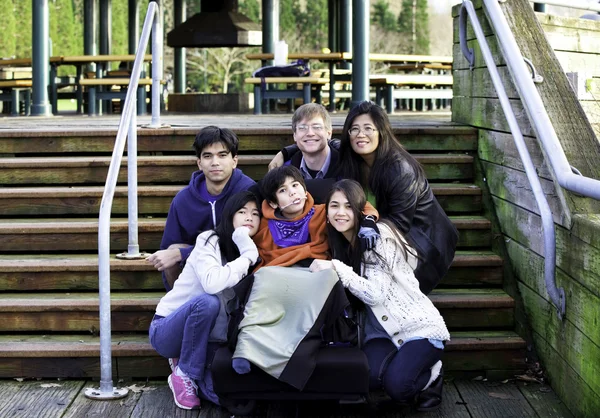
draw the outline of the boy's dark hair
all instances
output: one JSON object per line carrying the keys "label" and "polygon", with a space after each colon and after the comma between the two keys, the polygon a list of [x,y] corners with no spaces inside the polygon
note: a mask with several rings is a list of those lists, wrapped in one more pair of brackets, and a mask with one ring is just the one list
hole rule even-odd
{"label": "boy's dark hair", "polygon": [[302,185],[305,191],[307,190],[303,176],[299,169],[291,165],[284,165],[268,172],[261,182],[261,190],[262,194],[267,201],[276,204],[278,204],[276,193],[278,189],[282,186],[288,176]]}
{"label": "boy's dark hair", "polygon": [[216,143],[223,143],[224,145],[232,155],[234,158],[238,153],[239,140],[235,133],[229,129],[225,128],[221,128],[214,126],[207,126],[199,131],[195,138],[193,145],[197,158],[201,157],[202,152],[206,147]]}
{"label": "boy's dark hair", "polygon": [[223,208],[221,219],[214,232],[207,238],[206,243],[214,235],[218,236],[220,249],[222,257],[228,262],[237,259],[240,255],[237,245],[233,242],[232,235],[234,231],[233,218],[236,213],[249,202],[255,202],[260,214],[261,207],[258,197],[253,193],[249,191],[242,191],[235,194],[228,199]]}

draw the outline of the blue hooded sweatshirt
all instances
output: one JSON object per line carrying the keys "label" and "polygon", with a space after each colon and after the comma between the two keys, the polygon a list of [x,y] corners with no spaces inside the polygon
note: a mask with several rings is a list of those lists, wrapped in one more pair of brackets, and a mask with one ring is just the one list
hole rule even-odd
{"label": "blue hooded sweatshirt", "polygon": [[[196,171],[192,175],[189,185],[178,192],[171,203],[160,247],[161,250],[167,249],[170,245],[177,243],[189,243],[190,247],[180,249],[182,259],[181,263],[182,267],[193,249],[198,235],[207,230],[214,229],[220,221],[223,208],[228,198],[238,192],[248,190],[251,186],[255,185],[255,181],[247,176],[239,169],[235,169],[231,177],[216,201],[212,204],[202,197],[201,192],[202,185],[205,181],[205,175],[200,171]],[[163,273],[163,281],[169,291],[169,287]]]}

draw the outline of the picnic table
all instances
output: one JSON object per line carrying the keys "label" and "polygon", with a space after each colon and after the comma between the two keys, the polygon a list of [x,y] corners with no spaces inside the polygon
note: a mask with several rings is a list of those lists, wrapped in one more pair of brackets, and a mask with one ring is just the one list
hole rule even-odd
{"label": "picnic table", "polygon": [[[74,97],[77,101],[77,113],[82,113],[83,103],[83,89],[80,80],[83,80],[84,70],[85,66],[93,63],[97,64],[95,79],[100,79],[104,77],[105,67],[109,62],[133,62],[135,59],[135,55],[128,54],[126,55],[90,55],[68,56],[53,56],[49,58],[50,70],[49,84],[50,96],[50,100],[53,114],[57,114],[57,103],[59,96],[58,88],[62,86],[75,86],[75,95],[68,94],[62,97]],[[16,58],[14,59],[0,60],[0,67],[32,67],[32,58]],[[58,67],[64,65],[70,65],[76,68],[76,77],[58,77]],[[152,58],[151,54],[144,55],[144,61],[149,62]],[[96,86],[104,85],[107,83],[99,82]],[[86,82],[87,86],[95,84],[92,82]],[[17,86],[16,88],[22,88],[22,86]],[[7,86],[6,89],[13,88]]]}
{"label": "picnic table", "polygon": [[[83,87],[80,81],[83,79],[84,71],[84,67],[91,64],[97,63],[95,79],[99,80],[104,77],[105,67],[109,62],[133,62],[136,55],[128,54],[126,55],[91,55],[69,56],[58,56],[50,58],[50,83],[51,101],[53,113],[57,114],[58,85],[56,84],[58,67],[62,65],[68,65],[75,66],[76,70],[75,83],[74,85],[76,90],[75,95],[77,102],[77,113],[83,113]],[[89,97],[88,106],[92,105],[92,113],[95,113],[96,88],[89,89]],[[97,83],[86,81],[85,85],[89,86],[99,87],[108,84],[98,81]],[[147,54],[143,57],[145,62],[151,61],[153,55]]]}
{"label": "picnic table", "polygon": [[[336,71],[336,65],[345,62],[352,60],[352,53],[346,52],[341,52],[319,53],[310,52],[308,53],[292,53],[288,54],[288,60],[316,60],[329,63],[329,111],[335,111],[335,100],[336,92],[335,88],[336,82],[341,81],[349,82],[351,75],[347,74],[340,75]],[[452,56],[406,55],[408,54],[369,54],[369,60],[373,62],[380,62],[392,65],[403,65],[407,66],[424,65],[434,66],[439,65],[447,66],[452,64]],[[273,53],[255,53],[253,54],[247,54],[246,58],[250,60],[260,60],[262,61],[271,60],[275,57]]]}
{"label": "picnic table", "polygon": [[[311,60],[315,60],[329,63],[329,84],[330,110],[333,111],[332,106],[335,106],[334,102],[335,98],[335,84],[336,80],[335,65],[351,59],[351,54],[346,52],[333,52],[329,53],[292,53],[288,54],[288,60],[296,60],[300,59],[308,61]],[[273,53],[256,53],[254,54],[247,54],[246,58],[250,60],[257,60],[264,61],[271,60],[275,57]]]}
{"label": "picnic table", "polygon": [[448,71],[452,69],[452,64],[432,63],[393,63],[388,66],[392,70],[403,72],[412,72],[416,71],[418,72],[422,72],[426,70],[439,71],[439,72]]}
{"label": "picnic table", "polygon": [[381,106],[384,96],[387,113],[393,113],[395,99],[419,99],[423,100],[423,107],[425,107],[425,100],[430,100],[432,105],[434,100],[448,100],[452,98],[452,91],[453,79],[452,75],[438,74],[376,74],[370,76],[370,84],[376,88],[376,93],[377,101]]}

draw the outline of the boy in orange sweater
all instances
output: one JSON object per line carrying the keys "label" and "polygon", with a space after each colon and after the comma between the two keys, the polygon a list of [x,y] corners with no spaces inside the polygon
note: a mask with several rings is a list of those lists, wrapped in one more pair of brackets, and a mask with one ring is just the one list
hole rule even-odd
{"label": "boy in orange sweater", "polygon": [[[271,266],[290,266],[309,267],[314,259],[330,259],[326,222],[326,206],[322,204],[315,205],[312,196],[307,192],[304,179],[298,168],[288,165],[272,170],[266,174],[261,183],[262,194],[265,198],[262,204],[263,216],[258,231],[253,238],[258,250],[260,258],[255,271],[262,267]],[[373,243],[378,234],[373,222],[367,220],[368,225],[359,232],[359,238],[368,245]],[[249,373],[251,364],[247,359],[239,357],[232,360],[232,367],[240,374]],[[378,213],[374,207],[367,202],[364,211],[368,218],[377,219]]]}
{"label": "boy in orange sweater", "polygon": [[259,229],[254,239],[257,246],[262,260],[257,267],[272,266],[290,266],[299,264],[304,267],[308,267],[313,259],[329,259],[326,228],[325,205],[315,205],[312,196],[307,192],[306,187],[302,174],[295,166],[284,166],[268,172],[261,183],[262,192],[265,199],[262,204],[263,217]]}

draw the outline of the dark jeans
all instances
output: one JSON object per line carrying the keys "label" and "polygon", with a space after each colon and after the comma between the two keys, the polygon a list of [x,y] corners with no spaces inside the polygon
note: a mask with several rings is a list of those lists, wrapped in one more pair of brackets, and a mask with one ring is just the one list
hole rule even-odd
{"label": "dark jeans", "polygon": [[209,336],[219,312],[220,302],[217,296],[207,294],[203,294],[189,301],[164,318],[155,318],[151,323],[149,332],[151,345],[162,356],[168,358],[179,358],[178,367],[192,379],[202,381],[204,376],[205,365],[207,360],[208,342]]}
{"label": "dark jeans", "polygon": [[389,339],[379,338],[368,341],[362,349],[367,357],[370,368],[370,390],[384,390],[394,401],[403,402],[410,402],[425,387],[431,376],[430,368],[441,359],[443,350],[436,348],[426,339],[413,340],[405,343],[398,349]]}

